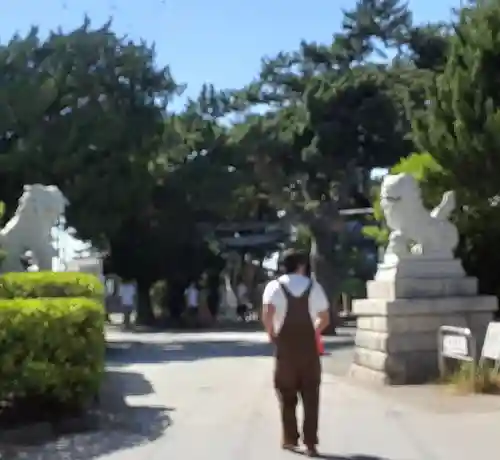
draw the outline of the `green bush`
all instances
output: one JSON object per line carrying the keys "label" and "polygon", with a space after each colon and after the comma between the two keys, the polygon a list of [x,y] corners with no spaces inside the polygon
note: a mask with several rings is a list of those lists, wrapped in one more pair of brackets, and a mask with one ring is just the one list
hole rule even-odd
{"label": "green bush", "polygon": [[[22,299],[0,300],[0,401],[29,399],[38,397],[56,403],[75,405],[82,405],[98,392],[103,375],[105,352],[104,325],[104,311],[102,303],[94,299],[82,298],[41,298],[39,299]],[[30,291],[24,290],[32,294],[41,284],[32,283]]]}
{"label": "green bush", "polygon": [[102,283],[96,276],[86,273],[56,272],[23,272],[19,273],[8,273],[0,276],[0,299],[27,298],[79,297],[94,298],[101,299],[104,293],[104,288]]}

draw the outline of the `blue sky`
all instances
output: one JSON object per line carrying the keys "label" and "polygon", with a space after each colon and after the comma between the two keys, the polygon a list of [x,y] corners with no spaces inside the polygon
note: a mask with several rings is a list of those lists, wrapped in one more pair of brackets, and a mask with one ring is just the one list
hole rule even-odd
{"label": "blue sky", "polygon": [[[180,81],[188,84],[187,95],[195,97],[204,82],[214,83],[218,88],[240,87],[249,82],[258,72],[261,56],[273,55],[282,50],[295,50],[302,38],[309,41],[328,42],[340,25],[343,9],[352,7],[356,0],[309,0],[305,2],[297,0],[256,0],[250,1],[206,0],[17,0],[12,2],[3,1],[0,17],[0,40],[5,43],[16,31],[25,32],[32,25],[38,25],[43,33],[60,26],[64,29],[73,28],[81,24],[84,13],[90,17],[97,26],[114,17],[114,30],[135,39],[142,39],[156,43],[158,63],[170,65],[174,75]],[[425,22],[450,18],[450,8],[459,5],[459,0],[410,0],[410,4],[416,22]],[[182,101],[176,101],[175,108],[182,106]]]}
{"label": "blue sky", "polygon": [[[3,1],[0,17],[0,41],[7,42],[15,32],[25,33],[32,25],[37,25],[43,34],[54,28],[72,29],[81,24],[86,13],[97,27],[113,16],[113,28],[117,33],[156,44],[158,62],[162,65],[169,64],[177,80],[188,85],[185,95],[195,97],[203,83],[213,83],[218,88],[233,88],[240,87],[247,83],[258,73],[261,57],[267,55],[271,56],[282,50],[295,50],[302,39],[309,41],[329,42],[333,33],[337,31],[342,18],[342,10],[355,4],[355,0],[310,0],[306,2],[297,0],[260,0],[246,1],[210,0],[18,0],[11,2]],[[460,0],[409,0],[416,22],[425,22],[449,19],[452,7],[459,6]],[[66,235],[63,242],[70,256],[75,244]],[[180,99],[172,108],[181,108],[183,103]]]}

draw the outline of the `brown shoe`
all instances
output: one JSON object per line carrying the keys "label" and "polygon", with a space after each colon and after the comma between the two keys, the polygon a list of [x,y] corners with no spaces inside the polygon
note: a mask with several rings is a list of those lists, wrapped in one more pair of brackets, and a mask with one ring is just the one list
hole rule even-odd
{"label": "brown shoe", "polygon": [[316,458],[320,457],[320,456],[317,450],[316,446],[306,446],[306,453],[305,451],[306,456]]}

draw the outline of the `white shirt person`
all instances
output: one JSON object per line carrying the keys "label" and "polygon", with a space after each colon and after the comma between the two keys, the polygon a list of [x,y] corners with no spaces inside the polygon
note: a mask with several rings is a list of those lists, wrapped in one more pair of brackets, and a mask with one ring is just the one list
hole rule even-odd
{"label": "white shirt person", "polygon": [[284,285],[293,296],[300,297],[312,282],[312,285],[309,296],[309,312],[313,324],[317,324],[321,313],[328,312],[329,304],[327,297],[323,288],[319,283],[304,275],[293,273],[280,276],[278,279],[270,281],[265,288],[262,299],[263,306],[274,305],[273,326],[273,333],[278,334],[286,315],[288,303],[286,296],[280,284]]}
{"label": "white shirt person", "polygon": [[199,305],[199,291],[196,286],[195,283],[191,283],[185,292],[187,308],[192,309],[197,309]]}

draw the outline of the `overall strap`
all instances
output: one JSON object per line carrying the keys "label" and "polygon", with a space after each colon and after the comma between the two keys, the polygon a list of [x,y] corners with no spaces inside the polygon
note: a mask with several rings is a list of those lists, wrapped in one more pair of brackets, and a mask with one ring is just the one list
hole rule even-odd
{"label": "overall strap", "polygon": [[308,286],[306,289],[300,297],[303,298],[308,299],[313,286],[314,281],[312,280],[311,279]]}
{"label": "overall strap", "polygon": [[290,292],[283,282],[278,282],[287,299],[301,299],[305,298],[308,299],[310,293],[313,285],[313,281],[311,279],[308,285],[308,286],[303,293],[299,296],[295,296],[292,294]]}

